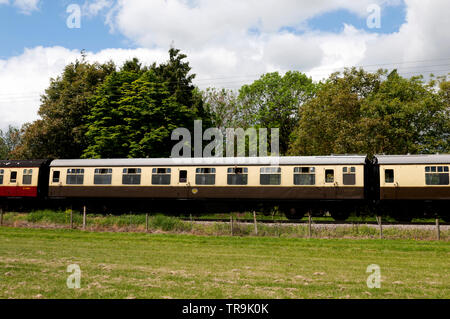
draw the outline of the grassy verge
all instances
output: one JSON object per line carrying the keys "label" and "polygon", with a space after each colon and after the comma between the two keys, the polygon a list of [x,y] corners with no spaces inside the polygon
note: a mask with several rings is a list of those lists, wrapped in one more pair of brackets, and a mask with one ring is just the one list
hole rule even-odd
{"label": "grassy verge", "polygon": [[[363,240],[339,240],[275,238],[204,237],[200,236],[132,233],[94,233],[75,230],[62,230],[7,228],[0,228],[0,298],[224,298],[450,298],[450,282],[449,265],[450,247],[448,243],[434,242]],[[366,284],[369,274],[365,272],[370,264],[378,264],[381,269],[381,289],[369,289]],[[67,289],[66,281],[68,277],[67,266],[77,264],[81,269],[81,289]]]}
{"label": "grassy verge", "polygon": [[[230,224],[217,222],[207,223],[194,223],[177,218],[161,215],[149,217],[149,232],[156,232],[180,233],[209,236],[227,236],[231,234]],[[47,210],[33,212],[28,214],[10,213],[5,214],[4,219],[6,225],[18,227],[45,228],[69,228],[70,222],[70,211],[64,211],[58,212]],[[108,215],[99,215],[87,214],[87,229],[93,231],[132,232],[145,232],[146,228],[145,224],[146,220],[146,215],[122,215],[118,216]],[[379,237],[379,231],[377,227],[361,224],[343,226],[337,225],[324,227],[320,225],[312,225],[312,237],[319,238],[348,238],[375,239]],[[276,224],[260,224],[258,226],[258,237],[274,237],[307,238],[309,234],[308,225]],[[384,227],[383,232],[384,239],[399,239],[436,240],[436,230],[432,227],[419,228],[415,227]],[[242,223],[238,220],[233,227],[233,236],[256,236],[254,224]],[[82,215],[76,212],[73,216],[74,227],[79,229],[82,225]],[[441,240],[450,241],[450,229],[442,226],[441,233]]]}

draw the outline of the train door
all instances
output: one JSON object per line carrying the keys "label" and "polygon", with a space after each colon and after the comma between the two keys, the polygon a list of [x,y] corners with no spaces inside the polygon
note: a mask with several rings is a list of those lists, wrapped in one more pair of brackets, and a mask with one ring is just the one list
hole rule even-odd
{"label": "train door", "polygon": [[[398,199],[399,186],[395,179],[396,175],[394,169],[384,169],[385,177],[385,184],[388,185],[394,186],[393,189],[393,193],[391,196],[395,197],[393,198],[388,198],[391,199]],[[386,195],[383,196],[386,197]]]}
{"label": "train door", "polygon": [[179,169],[178,172],[178,185],[183,188],[183,190],[180,195],[183,196],[185,196],[185,198],[189,198],[190,196],[191,191],[190,188],[190,183],[188,179],[188,171],[183,169]]}
{"label": "train door", "polygon": [[325,185],[329,186],[333,191],[329,194],[325,193],[325,198],[334,198],[334,199],[338,197],[338,189],[337,184],[335,180],[335,173],[334,169],[325,169]]}

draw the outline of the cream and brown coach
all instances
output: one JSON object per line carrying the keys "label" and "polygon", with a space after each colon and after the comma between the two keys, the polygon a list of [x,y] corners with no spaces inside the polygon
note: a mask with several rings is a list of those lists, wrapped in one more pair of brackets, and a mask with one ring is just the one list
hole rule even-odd
{"label": "cream and brown coach", "polygon": [[381,203],[381,207],[386,210],[392,215],[408,220],[416,216],[423,216],[425,212],[429,215],[440,215],[447,219],[450,214],[450,182],[449,178],[450,162],[450,155],[438,155],[376,155],[375,162],[379,171],[379,198]]}
{"label": "cream and brown coach", "polygon": [[281,207],[286,213],[299,217],[310,210],[321,211],[325,209],[336,216],[355,208],[365,200],[365,173],[366,156],[315,156],[306,157],[223,158],[155,159],[97,159],[75,160],[54,160],[50,166],[49,197],[77,200],[94,200],[98,203],[119,205],[122,199],[132,199],[147,209],[180,209],[184,211],[211,208],[215,211],[219,209],[246,209],[257,208],[270,209],[275,206]]}

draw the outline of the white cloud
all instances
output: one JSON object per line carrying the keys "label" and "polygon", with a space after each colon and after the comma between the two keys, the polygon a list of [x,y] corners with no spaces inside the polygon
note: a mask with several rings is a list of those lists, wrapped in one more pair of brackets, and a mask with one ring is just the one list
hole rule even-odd
{"label": "white cloud", "polygon": [[33,11],[38,10],[38,5],[39,7],[40,0],[11,0],[13,1],[7,0],[0,0],[0,5],[3,4],[11,4],[19,9],[20,12],[24,14],[29,14]]}
{"label": "white cloud", "polygon": [[[434,59],[450,57],[450,20],[446,16],[450,9],[450,2],[443,0],[435,0],[432,4],[418,0],[404,0],[407,13],[407,20],[397,33],[381,34],[356,29],[350,25],[345,25],[341,33],[328,33],[308,29],[306,22],[309,18],[338,9],[346,9],[363,18],[368,15],[367,8],[374,3],[383,7],[403,4],[400,0],[323,1],[293,0],[277,1],[276,5],[270,0],[250,0],[246,1],[234,0],[155,0],[151,1],[129,0],[119,0],[110,12],[108,22],[116,30],[140,46],[150,48],[167,48],[170,43],[188,52],[195,70],[202,77],[213,79],[217,75],[234,76],[242,80],[231,84],[231,77],[227,84],[235,87],[243,83],[243,75],[251,75],[274,70],[284,71],[292,69],[309,72],[316,79],[326,77],[330,72],[342,67],[361,64],[366,65]],[[428,67],[422,68],[416,64],[404,64],[403,69],[406,75],[419,70],[427,71]]]}
{"label": "white cloud", "polygon": [[114,3],[114,0],[86,0],[83,6],[82,10],[85,15],[90,16],[95,16],[99,14],[100,12],[104,10],[112,7]]}
{"label": "white cloud", "polygon": [[[55,78],[60,75],[65,65],[80,58],[80,52],[76,50],[71,50],[61,47],[38,47],[31,49],[26,49],[22,55],[5,60],[0,60],[0,86],[2,89],[0,95],[0,129],[4,129],[10,124],[18,126],[36,119],[38,110],[40,105],[40,96],[48,86],[51,77]],[[162,62],[167,60],[167,53],[162,50],[158,50],[138,49],[134,50],[116,49],[107,49],[94,54],[87,51],[88,61],[93,61],[106,62],[113,59],[119,66],[128,59],[137,57],[142,61],[147,64],[155,62]]]}
{"label": "white cloud", "polygon": [[[366,9],[369,3],[391,4],[398,1],[306,1],[290,0],[274,2],[267,0],[250,0],[246,1],[230,0],[156,0],[148,1],[128,0],[115,3],[103,0],[87,1],[92,15],[108,9],[107,20],[114,29],[142,48],[129,50],[119,49],[108,49],[95,53],[88,53],[89,59],[104,62],[111,59],[120,64],[128,58],[136,56],[146,63],[161,62],[167,59],[167,51],[171,43],[188,55],[189,61],[197,77],[196,82],[202,89],[211,86],[237,88],[252,81],[265,72],[295,70],[306,72],[318,80],[326,77],[332,72],[345,66],[364,65],[371,71],[381,66],[388,68],[397,67],[407,76],[422,71],[437,70],[439,74],[450,72],[450,20],[446,17],[450,9],[450,2],[445,0],[435,0],[432,5],[420,0],[405,0],[407,20],[396,33],[380,34],[357,29],[351,25],[345,25],[340,33],[330,33],[307,29],[305,22],[307,18],[332,10],[345,8],[363,17],[367,14]],[[58,75],[66,64],[79,56],[79,52],[59,47],[44,48],[39,47],[26,50],[22,55],[5,60],[0,60],[0,113],[0,129],[10,123],[20,124],[37,119],[36,112],[39,106],[39,96],[48,85],[48,77]],[[427,62],[406,63],[423,60],[431,60]]]}
{"label": "white cloud", "polygon": [[305,28],[304,22],[308,19],[322,13],[339,9],[347,9],[361,16],[365,15],[367,7],[373,3],[389,3],[393,1],[371,0],[349,1],[340,0],[334,1],[286,0],[274,2],[270,0],[249,0],[245,1],[237,0],[198,0],[194,1],[182,0],[155,0],[151,1],[129,0],[119,0],[116,10],[115,21],[116,28],[125,35],[140,45],[147,47],[154,46],[167,46],[167,41],[173,41],[182,47],[191,48],[212,44],[227,42],[247,36],[248,30],[253,27],[265,34],[277,33],[280,28],[288,26],[301,30]]}

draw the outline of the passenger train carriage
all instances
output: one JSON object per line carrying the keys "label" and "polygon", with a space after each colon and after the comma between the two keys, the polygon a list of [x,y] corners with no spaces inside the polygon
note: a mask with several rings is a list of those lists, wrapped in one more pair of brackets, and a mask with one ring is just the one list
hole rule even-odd
{"label": "passenger train carriage", "polygon": [[450,155],[409,155],[405,156],[391,155],[377,155],[374,159],[374,164],[378,172],[375,174],[380,177],[377,182],[379,186],[375,188],[379,190],[378,197],[380,201],[380,208],[395,216],[399,219],[409,220],[415,216],[421,216],[425,213],[433,214],[437,213],[447,219],[450,214],[450,183],[449,179],[450,159]]}
{"label": "passenger train carriage", "polygon": [[[197,208],[203,211],[212,205],[215,212],[219,209],[248,209],[257,206],[267,209],[279,204],[290,213],[298,217],[306,212],[314,201],[327,202],[361,202],[365,199],[364,184],[364,168],[366,156],[329,156],[327,157],[283,157],[274,162],[274,158],[238,158],[156,159],[67,160],[56,160],[51,163],[51,178],[49,182],[49,196],[64,198],[94,198],[107,200],[133,199],[152,200],[157,209],[165,208],[186,210]],[[181,205],[174,203],[174,199],[188,201]]]}
{"label": "passenger train carriage", "polygon": [[[13,197],[22,198],[42,198],[47,195],[48,175],[48,168],[49,160],[14,161],[8,161],[2,160],[0,163],[0,198],[9,198]],[[42,187],[38,187],[39,184]]]}
{"label": "passenger train carriage", "polygon": [[299,218],[308,212],[318,216],[328,212],[337,220],[346,219],[351,212],[359,214],[388,214],[405,221],[414,217],[438,214],[445,219],[449,218],[450,189],[449,180],[450,155],[387,156],[380,155],[369,161],[366,156],[324,156],[302,157],[155,159],[102,159],[35,161],[0,161],[0,206],[27,203],[33,208],[43,203],[52,207],[85,206],[95,211],[114,212],[159,212],[200,214],[204,213],[255,210],[268,212],[276,206],[290,218]]}

